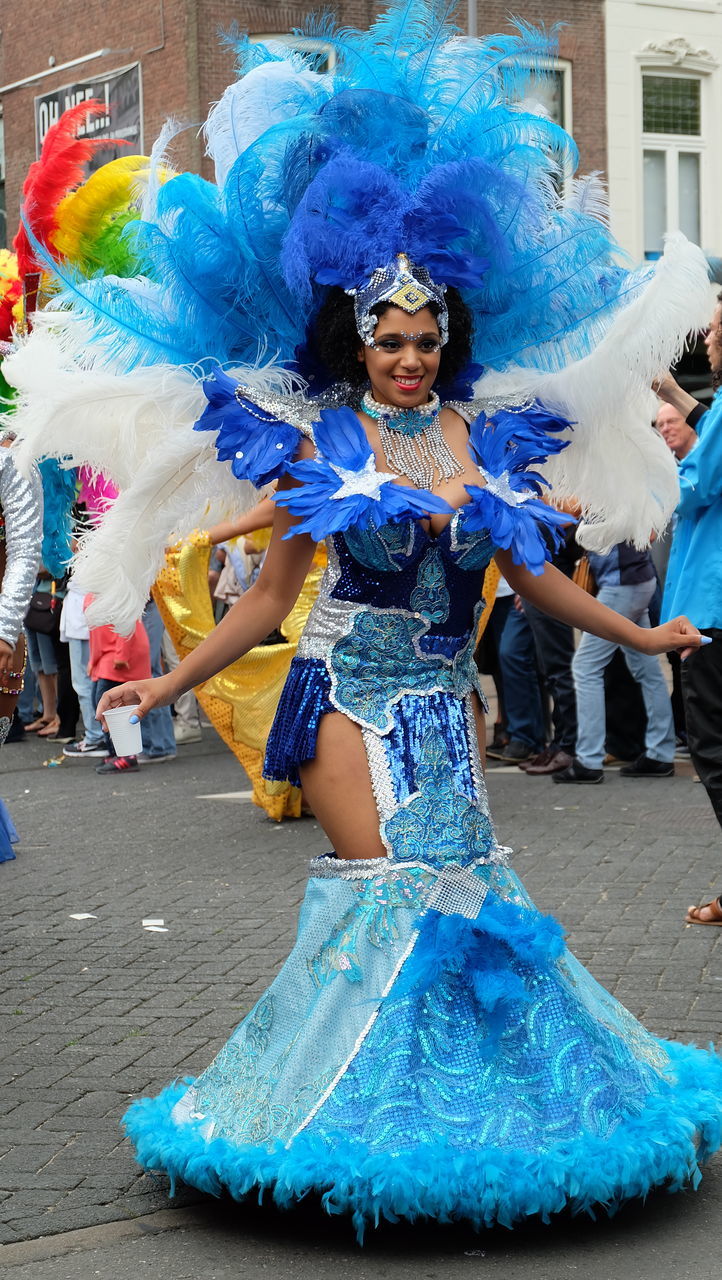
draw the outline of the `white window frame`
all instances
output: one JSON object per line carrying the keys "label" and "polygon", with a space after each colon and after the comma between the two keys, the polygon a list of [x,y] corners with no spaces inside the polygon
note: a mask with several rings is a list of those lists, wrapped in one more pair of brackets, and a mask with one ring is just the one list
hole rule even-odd
{"label": "white window frame", "polygon": [[336,52],[333,46],[321,40],[300,36],[296,36],[280,33],[254,34],[249,36],[250,43],[257,43],[265,45],[274,52],[279,51],[279,46],[287,48],[293,51],[303,52],[305,51],[322,53],[326,56],[328,63],[327,71],[319,74],[332,74],[336,65]]}
{"label": "white window frame", "polygon": [[[644,226],[644,151],[664,152],[666,159],[667,233],[679,230],[679,191],[678,180],[680,152],[698,154],[700,158],[700,182],[699,199],[700,243],[705,243],[712,225],[711,183],[706,160],[709,150],[709,135],[711,79],[718,62],[706,49],[695,49],[682,37],[674,37],[669,40],[649,44],[637,55],[636,110],[639,131],[638,162],[637,167],[638,215],[637,232],[642,253],[646,253]],[[697,80],[700,84],[700,135],[653,133],[643,131],[643,79],[645,75]]]}
{"label": "white window frame", "polygon": [[[540,60],[537,65],[541,71],[556,71],[562,73],[562,107],[563,119],[560,126],[567,132],[573,135],[572,102],[572,64],[571,60],[555,57],[548,57]],[[533,101],[533,96],[530,91],[521,101],[520,105],[527,101]],[[529,67],[530,72],[536,68]]]}

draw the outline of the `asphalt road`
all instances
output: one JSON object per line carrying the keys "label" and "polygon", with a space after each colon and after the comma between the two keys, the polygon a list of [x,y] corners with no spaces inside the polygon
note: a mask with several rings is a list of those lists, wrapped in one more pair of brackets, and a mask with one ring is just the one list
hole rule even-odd
{"label": "asphalt road", "polygon": [[[328,1218],[311,1202],[289,1213],[211,1201],[187,1189],[169,1203],[166,1184],[138,1172],[117,1123],[129,1099],[203,1067],[267,985],[290,947],[309,857],[325,848],[322,835],[310,818],[277,827],[249,802],[247,780],[211,730],[201,744],[182,747],[177,760],[117,779],[97,776],[88,760],[44,766],[60,750],[34,741],[2,749],[0,786],[22,835],[17,861],[0,866],[3,962],[0,993],[0,1273],[14,1280],[227,1277],[392,1277],[399,1280],[503,1273],[505,1280],[544,1280],[555,1277],[718,1280],[722,1272],[716,1241],[722,1203],[722,1160],[711,1162],[699,1191],[628,1206],[611,1221],[570,1220],[478,1235],[457,1227],[385,1225],[359,1250],[347,1221]],[[507,770],[490,773],[489,788],[500,839],[516,849],[516,866],[540,907],[561,917],[578,958],[656,1033],[704,1043],[720,1035],[722,930],[683,928],[683,909],[722,881],[722,841],[704,794],[687,769],[675,779],[627,781],[611,770],[601,788],[563,788]],[[150,932],[141,922],[161,918],[166,932]]]}

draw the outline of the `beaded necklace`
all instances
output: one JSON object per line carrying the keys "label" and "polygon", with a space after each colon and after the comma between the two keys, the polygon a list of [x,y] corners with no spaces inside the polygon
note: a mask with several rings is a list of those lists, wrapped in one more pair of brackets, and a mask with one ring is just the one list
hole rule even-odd
{"label": "beaded necklace", "polygon": [[431,490],[437,473],[440,480],[448,480],[454,475],[463,473],[464,467],[454,456],[444,438],[441,427],[439,397],[433,391],[427,404],[410,408],[382,404],[376,401],[371,391],[366,391],[362,403],[363,411],[377,422],[381,441],[388,464],[400,474],[405,474],[419,488]]}

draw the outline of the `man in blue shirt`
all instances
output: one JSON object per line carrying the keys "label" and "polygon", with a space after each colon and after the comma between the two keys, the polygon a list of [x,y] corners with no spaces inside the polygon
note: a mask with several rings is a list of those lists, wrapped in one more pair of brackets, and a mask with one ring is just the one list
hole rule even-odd
{"label": "man in blue shirt", "polygon": [[[662,621],[684,613],[711,641],[690,655],[682,665],[682,681],[687,725],[688,743],[692,760],[714,809],[718,821],[722,826],[722,395],[716,395],[708,411],[667,376],[656,388],[659,397],[676,408],[697,433],[697,442],[679,462],[680,500],[668,568],[662,612]],[[722,298],[720,294],[705,343],[716,387],[722,380]],[[690,907],[686,919],[689,924],[722,925],[722,897],[718,897],[703,905]]]}

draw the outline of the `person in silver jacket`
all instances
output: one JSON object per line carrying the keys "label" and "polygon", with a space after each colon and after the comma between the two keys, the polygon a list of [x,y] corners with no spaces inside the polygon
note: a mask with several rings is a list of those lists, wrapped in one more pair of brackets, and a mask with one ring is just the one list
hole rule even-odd
{"label": "person in silver jacket", "polygon": [[42,492],[39,477],[35,476],[29,481],[20,476],[15,467],[10,449],[11,437],[7,436],[1,441],[0,454],[0,746],[4,743],[9,730],[17,698],[22,688],[25,660],[23,623],[33,589],[40,559],[42,535]]}

